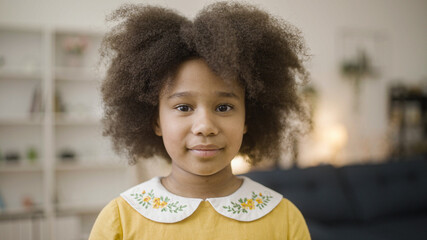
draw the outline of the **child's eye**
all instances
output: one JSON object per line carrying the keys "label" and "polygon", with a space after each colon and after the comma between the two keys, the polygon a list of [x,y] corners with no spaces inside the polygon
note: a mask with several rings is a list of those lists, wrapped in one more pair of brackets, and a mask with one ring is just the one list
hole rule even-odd
{"label": "child's eye", "polygon": [[234,108],[230,105],[224,104],[220,105],[219,105],[216,110],[216,111],[221,112],[226,112],[231,110]]}
{"label": "child's eye", "polygon": [[187,112],[192,110],[190,106],[186,105],[179,105],[176,107],[174,108],[177,109],[179,111],[183,112]]}

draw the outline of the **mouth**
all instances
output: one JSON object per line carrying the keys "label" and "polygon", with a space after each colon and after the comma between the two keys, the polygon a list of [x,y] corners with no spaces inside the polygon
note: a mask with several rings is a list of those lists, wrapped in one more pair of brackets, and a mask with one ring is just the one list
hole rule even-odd
{"label": "mouth", "polygon": [[223,150],[223,149],[225,149],[215,145],[198,145],[188,148],[189,151],[195,155],[199,157],[206,158],[213,157]]}

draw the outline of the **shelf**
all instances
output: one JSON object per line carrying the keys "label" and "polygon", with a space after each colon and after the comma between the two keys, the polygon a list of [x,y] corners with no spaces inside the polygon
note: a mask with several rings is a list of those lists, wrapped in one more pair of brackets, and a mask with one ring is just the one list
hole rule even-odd
{"label": "shelf", "polygon": [[89,116],[92,114],[80,114],[81,116],[76,115],[76,116],[64,114],[56,114],[55,123],[55,125],[60,126],[88,126],[92,125],[96,126],[101,124],[101,120],[100,119],[93,116]]}
{"label": "shelf", "polygon": [[6,69],[0,69],[0,80],[40,80],[42,79],[41,70],[28,70],[17,68],[10,68]]}
{"label": "shelf", "polygon": [[97,74],[97,72],[95,68],[85,67],[56,67],[55,70],[55,79],[58,81],[66,81],[87,82],[96,82],[100,80],[101,76]]}
{"label": "shelf", "polygon": [[125,165],[115,164],[111,163],[113,161],[105,161],[110,163],[106,163],[106,164],[98,162],[98,163],[87,164],[85,163],[78,163],[83,161],[78,160],[74,160],[77,162],[63,163],[58,163],[56,167],[57,172],[58,171],[64,172],[71,171],[78,171],[109,170],[126,170],[126,166]]}
{"label": "shelf", "polygon": [[43,214],[43,209],[40,207],[34,207],[30,209],[25,209],[21,208],[17,209],[0,209],[0,220],[3,219],[10,219],[23,218],[27,218],[37,216],[39,216]]}
{"label": "shelf", "polygon": [[[115,158],[102,134],[101,122],[102,114],[102,106],[99,85],[106,73],[102,65],[98,65],[99,49],[102,41],[103,33],[77,29],[68,31],[52,28],[29,29],[0,26],[0,155],[16,152],[22,158],[17,162],[0,160],[0,188],[3,200],[8,208],[0,211],[0,220],[43,217],[49,229],[55,231],[53,224],[63,215],[74,215],[76,219],[82,217],[91,219],[107,204],[99,200],[108,200],[125,188],[128,176],[126,163]],[[61,161],[57,155],[64,154],[67,150],[75,153],[75,161]],[[32,148],[36,149],[39,158],[32,164],[27,158],[27,152]],[[25,209],[22,201],[27,196],[37,204],[31,209]],[[50,240],[59,239],[46,237]]]}
{"label": "shelf", "polygon": [[81,214],[79,215],[86,214],[99,214],[99,213],[105,205],[106,204],[100,205],[79,205],[63,204],[59,204],[57,205],[56,206],[56,210],[58,215],[65,214],[63,215],[70,214]]}
{"label": "shelf", "polygon": [[[40,173],[42,172],[42,168],[40,165],[34,164],[34,165],[18,163],[14,164],[15,163],[1,163],[0,166],[0,173],[5,174],[24,173]],[[25,159],[25,161],[29,161],[27,160]]]}
{"label": "shelf", "polygon": [[42,126],[43,124],[43,120],[42,118],[43,114],[34,114],[33,117],[23,118],[17,117],[19,118],[0,118],[0,126],[4,125],[9,126]]}

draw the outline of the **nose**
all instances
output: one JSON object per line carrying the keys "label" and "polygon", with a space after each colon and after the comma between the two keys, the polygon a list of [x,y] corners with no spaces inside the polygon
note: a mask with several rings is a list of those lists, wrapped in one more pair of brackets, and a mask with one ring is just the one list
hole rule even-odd
{"label": "nose", "polygon": [[209,113],[209,111],[199,110],[194,116],[194,118],[192,128],[192,132],[194,135],[203,136],[214,136],[218,134],[219,130],[216,123],[215,118],[212,113]]}

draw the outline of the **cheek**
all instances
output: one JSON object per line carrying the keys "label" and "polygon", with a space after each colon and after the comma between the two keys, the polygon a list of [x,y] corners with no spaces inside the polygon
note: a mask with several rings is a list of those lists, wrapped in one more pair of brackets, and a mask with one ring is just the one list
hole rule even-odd
{"label": "cheek", "polygon": [[184,143],[185,135],[179,126],[172,126],[172,124],[167,124],[163,126],[162,131],[162,135],[164,144],[168,152],[173,151],[175,151],[182,146],[182,143]]}
{"label": "cheek", "polygon": [[232,146],[237,149],[237,151],[239,150],[242,143],[244,132],[245,134],[245,128],[244,126],[240,127],[241,126],[237,127],[235,126],[237,125],[230,125],[236,127],[230,128],[229,127],[228,135],[229,136],[227,136]]}

